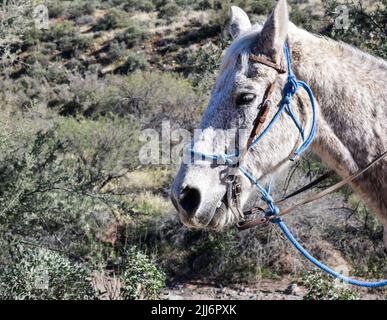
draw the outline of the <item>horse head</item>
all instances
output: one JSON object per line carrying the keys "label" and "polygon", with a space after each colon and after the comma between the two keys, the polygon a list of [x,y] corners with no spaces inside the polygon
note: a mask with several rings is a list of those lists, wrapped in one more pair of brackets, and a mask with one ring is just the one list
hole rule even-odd
{"label": "horse head", "polygon": [[[195,135],[190,148],[203,154],[221,155],[234,153],[240,156],[249,140],[257,115],[266,104],[268,87],[270,90],[270,108],[266,117],[272,120],[283,103],[284,88],[288,82],[288,75],[284,72],[280,72],[276,66],[287,66],[283,49],[288,37],[289,16],[286,1],[280,0],[263,25],[252,25],[246,13],[238,7],[231,7],[230,33],[233,40],[224,57],[207,107],[203,114],[199,129],[201,134]],[[241,216],[232,209],[227,196],[229,187],[228,179],[230,167],[223,157],[218,157],[224,162],[218,163],[199,158],[194,161],[183,161],[172,186],[171,197],[183,223],[192,228],[207,228],[219,230],[238,222]],[[299,145],[302,138],[298,129],[285,113],[282,113],[260,141],[245,152],[242,165],[259,180],[264,181],[285,167]],[[245,210],[252,206],[252,195],[256,194],[251,181],[242,175],[240,183],[239,207]],[[292,114],[306,128],[311,126],[311,114],[305,110],[302,97],[296,95],[292,102]],[[265,63],[252,59],[251,55],[264,59]]]}

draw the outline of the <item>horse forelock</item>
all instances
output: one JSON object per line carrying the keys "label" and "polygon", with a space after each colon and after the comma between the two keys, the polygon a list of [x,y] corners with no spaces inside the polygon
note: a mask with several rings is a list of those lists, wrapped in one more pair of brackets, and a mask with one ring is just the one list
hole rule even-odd
{"label": "horse forelock", "polygon": [[226,52],[221,64],[218,78],[215,86],[218,91],[226,90],[227,85],[234,83],[235,75],[247,75],[249,68],[249,57],[253,50],[258,38],[260,33],[261,27],[260,25],[254,25],[251,29],[246,32],[242,34],[232,42],[230,46]]}

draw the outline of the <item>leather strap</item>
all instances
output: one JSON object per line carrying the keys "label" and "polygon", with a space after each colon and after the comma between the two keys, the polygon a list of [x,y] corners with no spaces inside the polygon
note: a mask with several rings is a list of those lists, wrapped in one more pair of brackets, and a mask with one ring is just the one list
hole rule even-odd
{"label": "leather strap", "polygon": [[328,178],[334,174],[334,171],[328,171],[319,177],[308,184],[300,188],[276,202],[278,205],[286,200],[291,198],[303,192],[308,190],[317,185]]}
{"label": "leather strap", "polygon": [[258,62],[274,69],[280,74],[282,74],[288,72],[283,67],[263,56],[259,55],[251,54],[249,59],[255,62]]}
{"label": "leather strap", "polygon": [[268,86],[264,94],[263,99],[260,105],[260,110],[257,116],[254,121],[253,126],[253,128],[248,139],[246,149],[250,149],[249,148],[255,137],[259,135],[266,120],[271,106],[271,101],[270,99],[273,92],[275,88],[278,76],[276,76],[275,80]]}

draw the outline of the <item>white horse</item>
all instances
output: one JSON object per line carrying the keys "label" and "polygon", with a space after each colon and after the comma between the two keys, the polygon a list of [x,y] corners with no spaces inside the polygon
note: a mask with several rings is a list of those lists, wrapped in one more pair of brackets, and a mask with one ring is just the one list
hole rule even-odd
{"label": "white horse", "polygon": [[[200,127],[203,131],[193,142],[193,148],[197,151],[209,154],[217,153],[222,154],[231,149],[234,140],[225,138],[228,131],[244,127],[248,130],[238,132],[241,145],[246,143],[265,90],[278,74],[272,67],[249,60],[250,54],[261,55],[281,65],[285,65],[282,48],[287,40],[296,77],[309,84],[315,94],[317,109],[317,132],[310,149],[328,166],[336,171],[343,178],[364,167],[387,149],[387,62],[348,45],[315,35],[297,27],[289,21],[287,4],[285,0],[280,0],[263,26],[252,26],[247,14],[239,8],[232,6],[230,32],[234,40],[225,54],[209,104],[203,115]],[[193,163],[183,163],[172,186],[171,197],[183,223],[191,227],[220,229],[235,224],[240,218],[229,209],[225,196],[228,187],[223,178],[225,166],[213,166],[210,162],[198,160]],[[289,165],[289,158],[300,143],[300,133],[287,114],[283,113],[261,141],[244,158],[243,164],[257,179],[262,181]],[[369,208],[376,213],[384,226],[384,240],[387,248],[387,159],[383,160],[352,182],[351,186],[363,199]],[[300,89],[292,102],[293,111],[305,129],[309,131],[312,117],[309,98]],[[277,81],[277,86],[271,97],[272,105],[268,119],[273,117],[282,99],[282,90],[286,81],[286,74],[279,74]],[[242,184],[241,205],[244,210],[250,209],[249,195],[256,190],[247,179],[243,178]]]}

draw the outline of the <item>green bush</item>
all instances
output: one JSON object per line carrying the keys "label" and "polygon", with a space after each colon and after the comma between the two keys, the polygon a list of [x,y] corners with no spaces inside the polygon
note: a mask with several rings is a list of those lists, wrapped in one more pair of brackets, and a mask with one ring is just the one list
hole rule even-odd
{"label": "green bush", "polygon": [[[50,240],[52,246],[74,255],[84,256],[90,253],[94,235],[88,233],[85,216],[97,207],[108,212],[121,212],[121,214],[131,214],[130,205],[122,196],[102,192],[103,187],[121,177],[122,173],[136,165],[139,141],[137,141],[136,124],[127,118],[107,118],[96,121],[59,117],[56,124],[44,123],[40,126],[52,126],[48,130],[38,129],[33,121],[13,119],[13,124],[3,124],[5,129],[1,134],[2,145],[0,156],[0,211],[3,213],[0,218],[0,240],[10,233],[15,241],[32,235],[39,243]],[[12,127],[16,122],[20,129]]]}
{"label": "green bush", "polygon": [[48,4],[49,17],[52,18],[57,18],[63,15],[63,14],[65,10],[65,6],[63,2],[59,1],[49,1]]}
{"label": "green bush", "polygon": [[30,53],[30,55],[25,59],[26,64],[31,65],[35,64],[33,63],[38,63],[41,65],[47,65],[49,62],[49,57],[45,54],[44,54],[40,51],[34,51]]}
{"label": "green bush", "polygon": [[154,3],[150,0],[123,0],[123,8],[127,11],[139,11],[150,12],[154,11],[156,7],[155,7]]}
{"label": "green bush", "polygon": [[17,255],[11,263],[0,268],[0,299],[24,300],[79,299],[95,299],[94,290],[91,283],[90,274],[83,266],[72,262],[67,258],[55,252],[44,249],[29,249]]}
{"label": "green bush", "polygon": [[137,70],[141,70],[143,71],[148,70],[150,66],[147,60],[144,56],[143,54],[138,54],[132,51],[130,51],[126,54],[127,56],[125,63],[117,69],[118,72],[126,74],[131,73]]}
{"label": "green bush", "polygon": [[209,92],[213,86],[215,82],[216,74],[221,62],[222,53],[228,44],[228,41],[218,40],[216,43],[201,47],[200,49],[194,52],[189,51],[188,54],[180,58],[184,64],[188,71],[189,77],[192,81],[194,86],[205,92]]}
{"label": "green bush", "polygon": [[141,1],[138,7],[139,10],[146,12],[151,12],[155,10],[155,6],[152,1],[150,1],[144,0],[146,1]]}
{"label": "green bush", "polygon": [[169,2],[159,8],[158,17],[162,19],[166,19],[170,20],[172,18],[176,16],[180,13],[181,9],[175,2]]}
{"label": "green bush", "polygon": [[124,45],[121,43],[115,40],[114,41],[110,43],[108,49],[106,53],[107,58],[106,59],[107,61],[105,62],[104,60],[104,63],[112,63],[126,54],[126,50]]}
{"label": "green bush", "polygon": [[29,66],[28,73],[33,78],[42,80],[42,81],[46,80],[52,83],[61,84],[67,82],[68,74],[67,70],[63,67],[61,68],[54,65],[46,66],[45,67],[41,64],[40,63],[36,63],[34,64]]}
{"label": "green bush", "polygon": [[71,37],[76,35],[77,31],[77,29],[73,21],[64,20],[63,22],[60,22],[56,24],[51,28],[49,29],[45,35],[45,39],[47,42],[52,41],[58,41],[62,38],[68,36],[66,37]]}
{"label": "green bush", "polygon": [[196,2],[196,4],[194,8],[198,10],[207,10],[212,8],[212,4],[210,0],[199,0],[201,1]]}
{"label": "green bush", "polygon": [[123,272],[120,277],[121,283],[121,294],[124,299],[156,299],[159,297],[160,291],[165,285],[165,273],[159,269],[156,264],[145,255],[139,251],[134,247],[133,247],[125,252],[126,258],[126,263],[125,261]]}
{"label": "green bush", "polygon": [[344,284],[338,285],[335,279],[325,274],[318,270],[314,270],[303,276],[302,282],[303,284],[308,290],[303,300],[359,300],[359,295],[351,290],[348,286]]}
{"label": "green bush", "polygon": [[44,32],[41,30],[34,28],[27,28],[22,36],[23,42],[27,49],[28,48],[33,47],[39,44],[44,37]]}
{"label": "green bush", "polygon": [[186,128],[192,127],[196,122],[199,115],[197,111],[202,109],[206,102],[205,98],[197,93],[192,87],[191,83],[180,76],[172,74],[157,72],[136,72],[129,75],[125,82],[120,85],[120,93],[126,98],[117,111],[133,114],[140,119],[147,123],[153,123],[155,126],[160,121],[166,118],[170,119]]}
{"label": "green bush", "polygon": [[93,38],[90,36],[83,35],[79,34],[74,35],[76,36],[70,37],[64,37],[59,40],[61,41],[58,41],[58,45],[59,49],[64,51],[68,53],[71,52],[71,56],[69,56],[69,58],[74,56],[78,54],[80,52],[82,52],[90,48],[93,44]]}
{"label": "green bush", "polygon": [[252,1],[251,6],[251,11],[256,14],[261,15],[265,15],[269,13],[271,9],[273,9],[275,5],[276,1],[274,0],[261,0],[259,1]]}
{"label": "green bush", "polygon": [[71,1],[69,5],[66,10],[66,16],[71,19],[75,19],[85,15],[90,15],[94,13],[95,9],[95,3],[92,1],[83,1],[78,0],[74,1]]}
{"label": "green bush", "polygon": [[139,44],[148,37],[146,31],[135,23],[129,20],[128,25],[128,26],[125,30],[121,32],[116,36],[116,40],[120,42],[124,42],[129,48]]}
{"label": "green bush", "polygon": [[56,24],[46,32],[42,35],[42,40],[48,43],[54,43],[57,49],[61,50],[64,57],[72,58],[80,52],[90,48],[94,41],[91,36],[81,34],[73,21],[67,20]]}
{"label": "green bush", "polygon": [[334,39],[343,41],[352,44],[359,48],[379,56],[383,58],[387,58],[387,34],[385,31],[385,18],[387,14],[387,6],[386,1],[382,0],[375,1],[375,5],[366,5],[364,1],[360,1],[344,2],[349,12],[349,18],[348,25],[341,28],[336,28],[334,23],[339,14],[336,9],[338,6],[343,4],[342,1],[333,0],[323,1],[325,16],[329,18],[330,23],[326,27],[323,33]]}
{"label": "green bush", "polygon": [[111,30],[117,28],[121,28],[127,26],[127,22],[128,18],[124,11],[123,12],[115,8],[112,8],[102,17],[97,21],[95,26],[95,30],[100,31],[107,30]]}

